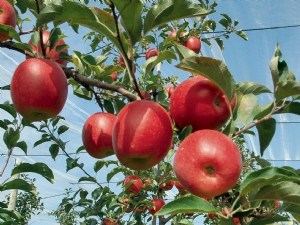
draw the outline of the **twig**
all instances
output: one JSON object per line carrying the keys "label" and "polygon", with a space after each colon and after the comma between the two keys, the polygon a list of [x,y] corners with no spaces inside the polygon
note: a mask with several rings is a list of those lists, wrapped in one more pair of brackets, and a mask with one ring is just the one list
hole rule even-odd
{"label": "twig", "polygon": [[0,173],[0,176],[1,178],[7,166],[13,151],[13,149],[10,149],[8,153],[8,155],[3,167]]}
{"label": "twig", "polygon": [[[43,27],[38,27],[39,37],[40,41],[40,45],[43,57],[45,58],[46,56],[46,51],[43,40]],[[40,12],[40,8],[38,0],[35,0],[37,10],[37,14],[41,13]]]}

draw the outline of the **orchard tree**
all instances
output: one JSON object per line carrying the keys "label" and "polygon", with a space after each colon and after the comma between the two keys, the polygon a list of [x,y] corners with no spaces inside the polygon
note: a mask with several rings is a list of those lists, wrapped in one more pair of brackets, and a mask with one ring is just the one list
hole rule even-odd
{"label": "orchard tree", "polygon": [[[300,114],[300,84],[288,68],[278,45],[269,65],[274,86],[272,90],[261,84],[249,81],[237,83],[224,62],[201,54],[201,48],[205,45],[218,44],[222,50],[225,46],[225,40],[236,34],[247,41],[247,35],[236,27],[239,23],[226,14],[216,14],[217,3],[206,0],[193,1],[189,0],[113,0],[83,1],[61,0],[54,1],[42,0],[0,0],[0,47],[24,54],[24,60],[15,70],[10,85],[1,87],[1,92],[10,92],[12,102],[0,102],[0,109],[7,117],[0,119],[0,126],[3,131],[3,141],[7,149],[7,160],[2,166],[2,177],[15,149],[20,148],[26,156],[36,146],[45,145],[54,160],[62,154],[66,156],[66,171],[79,170],[85,174],[77,182],[89,182],[97,187],[90,192],[81,188],[70,191],[63,197],[58,209],[52,213],[61,224],[191,224],[199,217],[204,218],[204,224],[269,224],[285,221],[300,222],[300,173],[293,167],[275,167],[261,158],[272,140],[276,130],[276,115],[286,113]],[[100,109],[88,119],[82,129],[82,141],[76,152],[87,152],[91,158],[97,159],[92,172],[86,169],[87,165],[78,156],[74,157],[67,152],[68,140],[62,139],[69,127],[63,123],[64,118],[60,114],[68,97],[68,87],[72,87],[74,95],[84,101],[94,101]],[[19,164],[11,171],[10,176],[20,173],[36,173],[52,183],[55,178],[52,171],[45,162]],[[0,220],[2,224],[21,224],[25,219],[20,207],[11,210],[3,201],[0,205]],[[0,186],[1,193],[14,188],[35,194],[35,188],[25,179],[5,180]],[[75,35],[82,44],[82,37],[90,46],[90,52],[80,52],[73,46],[68,46],[64,39],[67,35]],[[247,147],[246,136],[257,133],[260,145],[260,155],[256,155]],[[24,129],[30,129],[36,133],[33,147],[21,139]],[[177,68],[183,74],[188,74],[189,78],[182,80],[179,75],[166,74],[163,70],[164,66]],[[109,185],[101,183],[95,176],[107,168],[111,169],[106,178]],[[272,96],[271,101],[259,105],[257,98],[266,95]],[[123,175],[124,180],[112,185],[111,179],[118,174]],[[63,26],[71,27],[73,34],[64,33]],[[170,189],[178,189],[173,197],[168,194]],[[217,29],[224,31],[212,36]],[[31,24],[31,30],[22,29]],[[87,32],[82,36],[82,27]],[[26,19],[30,15],[33,21]]]}

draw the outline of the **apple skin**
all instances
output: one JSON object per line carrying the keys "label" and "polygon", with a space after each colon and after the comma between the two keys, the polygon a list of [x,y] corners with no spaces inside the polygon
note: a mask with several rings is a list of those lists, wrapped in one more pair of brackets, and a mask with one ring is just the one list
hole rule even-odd
{"label": "apple skin", "polygon": [[115,72],[113,72],[113,73],[109,75],[113,80],[113,81],[117,81],[118,79],[118,74]]}
{"label": "apple skin", "polygon": [[103,221],[103,225],[118,225],[118,224],[115,219],[107,218],[106,217]]}
{"label": "apple skin", "polygon": [[230,108],[230,104],[227,98],[222,90],[210,80],[200,75],[193,77],[188,79],[184,81],[178,86],[176,88],[170,99],[170,113],[177,126],[181,129],[189,125],[193,126],[193,131],[204,129],[218,129],[229,119],[231,112]]}
{"label": "apple skin", "polygon": [[88,118],[84,124],[82,131],[82,138],[83,144],[88,154],[95,158],[101,159],[114,154],[112,143],[112,131],[114,123],[116,119],[115,115],[108,113],[99,112],[92,115]]}
{"label": "apple skin", "polygon": [[159,163],[167,154],[172,141],[172,136],[173,132],[172,127],[172,123],[170,117],[165,109],[157,103],[146,100],[138,100],[140,101],[135,101],[128,104],[122,108],[117,117],[113,130],[112,141],[113,139],[113,148],[118,159],[124,166],[134,170],[145,170]]}
{"label": "apple skin", "polygon": [[161,187],[159,188],[165,191],[171,190],[172,189],[174,185],[174,181],[173,180],[169,180],[165,182],[161,184],[160,185],[159,187]]}
{"label": "apple skin", "polygon": [[141,190],[143,187],[143,183],[141,178],[137,176],[133,175],[131,175],[126,177],[123,183],[124,185],[125,186],[130,183],[132,183],[126,188],[126,192],[131,193],[138,194]]}
{"label": "apple skin", "polygon": [[[43,43],[46,49],[46,56],[51,60],[55,61],[64,67],[67,65],[68,61],[63,59],[60,59],[60,54],[62,53],[67,54],[68,52],[68,50],[66,49],[62,49],[58,51],[56,49],[57,47],[65,45],[65,44],[64,40],[60,39],[60,40],[56,42],[52,49],[50,49],[50,44],[49,42],[50,32],[46,30],[44,31],[43,32]],[[42,52],[41,46],[39,41],[38,46],[34,45],[31,40],[29,43],[32,48],[33,53],[37,53],[41,54]]]}
{"label": "apple skin", "polygon": [[150,215],[151,214],[153,215],[158,211],[165,205],[165,201],[163,199],[159,198],[154,198],[156,199],[152,199],[151,202],[153,205],[153,206],[149,208]]}
{"label": "apple skin", "polygon": [[[16,15],[13,6],[6,0],[0,0],[0,8],[1,12],[0,17],[0,24],[5,25],[11,26],[11,27],[15,28],[16,24]],[[0,41],[5,41],[9,39],[10,37],[4,34],[0,34]]]}
{"label": "apple skin", "polygon": [[145,58],[146,58],[146,60],[152,57],[157,56],[158,56],[159,52],[157,48],[154,48],[147,50]]}
{"label": "apple skin", "polygon": [[211,130],[200,130],[191,134],[184,139],[179,146],[174,158],[174,171],[179,181],[187,191],[202,198],[211,198],[223,194],[235,186],[240,176],[242,168],[242,161],[239,149],[235,143],[228,137],[219,131]]}
{"label": "apple skin", "polygon": [[21,63],[16,69],[13,75],[11,83],[11,96],[17,112],[21,114],[26,119],[30,121],[41,121],[56,116],[61,112],[67,99],[68,89],[67,79],[63,70],[56,62],[45,59],[37,58],[30,58]]}
{"label": "apple skin", "polygon": [[200,54],[199,53],[201,49],[201,42],[200,38],[196,37],[189,37],[185,43],[184,42],[184,46],[185,46],[196,53],[196,54]]}

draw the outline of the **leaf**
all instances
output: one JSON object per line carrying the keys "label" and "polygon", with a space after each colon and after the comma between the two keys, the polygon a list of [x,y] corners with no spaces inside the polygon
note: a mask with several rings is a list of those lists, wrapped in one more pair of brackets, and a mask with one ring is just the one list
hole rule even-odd
{"label": "leaf", "polygon": [[216,209],[207,201],[201,198],[191,195],[192,196],[187,196],[181,197],[170,202],[163,206],[161,210],[158,211],[155,215],[159,216],[169,214],[187,213],[198,212],[212,213],[216,211]]}
{"label": "leaf", "polygon": [[15,147],[20,137],[20,132],[19,130],[15,130],[11,127],[9,127],[5,132],[3,136],[3,140],[6,145],[8,149],[11,149]]}
{"label": "leaf", "polygon": [[247,41],[248,41],[248,37],[246,33],[245,32],[241,30],[238,30],[234,33],[243,39]]}
{"label": "leaf", "polygon": [[78,181],[79,183],[82,182],[86,181],[91,182],[97,182],[97,180],[93,177],[81,177]]}
{"label": "leaf", "polygon": [[124,169],[122,167],[118,167],[113,169],[107,174],[107,182],[108,182],[118,173],[123,171]]}
{"label": "leaf", "polygon": [[34,186],[25,181],[26,180],[20,179],[15,179],[10,181],[9,181],[1,185],[0,186],[0,191],[10,190],[15,189],[22,190],[28,192],[35,193],[35,191]]}
{"label": "leaf", "polygon": [[[67,22],[72,25],[80,25],[90,29],[105,36],[122,52],[121,46],[117,38],[117,34],[115,25],[115,21],[112,15],[106,11],[95,7],[90,8],[82,4],[68,1],[64,1],[59,4],[51,3],[46,6],[37,17],[36,26],[38,27],[44,24],[55,21],[58,22]],[[125,47],[127,42],[122,35],[122,41]]]}
{"label": "leaf", "polygon": [[291,181],[284,181],[280,182],[276,182],[276,183],[265,186],[260,189],[258,189],[258,191],[255,196],[250,200],[280,200],[294,204],[298,206],[300,206],[300,185],[295,183]]}
{"label": "leaf", "polygon": [[21,142],[17,142],[15,146],[16,147],[20,148],[26,155],[27,153],[27,143],[24,141],[19,141]]}
{"label": "leaf", "polygon": [[54,183],[54,176],[52,171],[45,163],[39,162],[37,163],[32,164],[28,163],[21,163],[21,164],[16,166],[12,171],[12,176],[16,174],[23,173],[31,172],[32,173],[36,173],[42,176],[49,181],[49,182]]}
{"label": "leaf", "polygon": [[94,168],[94,170],[96,173],[100,171],[98,170],[101,170],[105,164],[105,161],[99,160],[95,163]]}
{"label": "leaf", "polygon": [[108,100],[104,99],[104,104],[103,105],[106,112],[114,114],[114,106],[112,102]]}
{"label": "leaf", "polygon": [[259,137],[260,149],[260,155],[263,156],[263,154],[266,149],[269,145],[275,133],[276,127],[276,120],[273,118],[269,118],[271,119],[265,120],[263,121],[256,126],[258,133]]}
{"label": "leaf", "polygon": [[144,25],[144,34],[145,34],[156,27],[162,24],[165,24],[171,21],[186,18],[196,17],[200,16],[204,16],[209,14],[213,12],[214,11],[209,11],[200,6],[200,4],[196,4],[191,1],[187,0],[161,0],[149,10],[145,18]]}
{"label": "leaf", "polygon": [[0,33],[3,34],[4,34],[18,41],[18,42],[22,42],[21,41],[20,37],[18,33],[14,27],[8,25],[0,24]]}
{"label": "leaf", "polygon": [[53,159],[54,160],[55,160],[59,152],[59,145],[55,143],[53,144],[49,147],[49,151],[51,155],[51,156]]}
{"label": "leaf", "polygon": [[240,186],[240,191],[241,195],[245,195],[253,191],[256,191],[265,186],[274,183],[276,183],[284,181],[292,181],[300,184],[300,178],[298,174],[297,173],[287,169],[276,167],[267,167],[253,172],[247,174]]}
{"label": "leaf", "polygon": [[76,96],[87,100],[91,100],[93,96],[91,91],[88,91],[86,88],[78,86],[77,88],[74,88],[73,92]]}
{"label": "leaf", "polygon": [[59,135],[64,133],[65,132],[69,129],[69,127],[65,125],[61,125],[58,129],[58,131],[57,131]]}
{"label": "leaf", "polygon": [[275,89],[275,96],[277,103],[285,98],[292,96],[296,96],[295,97],[300,95],[300,83],[295,81],[287,80],[289,81],[282,81],[278,83]]}
{"label": "leaf", "polygon": [[203,57],[197,56],[199,57],[192,57],[183,59],[177,66],[179,68],[193,73],[202,75],[206,77],[212,81],[223,90],[228,99],[232,99],[234,91],[235,91],[235,83],[233,78],[230,72],[225,64],[220,60],[208,57]]}
{"label": "leaf", "polygon": [[140,0],[111,0],[114,4],[115,6],[118,10],[122,19],[122,24],[126,31],[127,32],[133,46],[137,41],[141,40],[141,35],[143,26],[142,21],[142,13],[143,5]]}
{"label": "leaf", "polygon": [[257,113],[258,109],[258,102],[257,97],[253,94],[249,94],[241,96],[237,110],[237,116],[234,122],[235,125],[243,125],[248,124],[252,122],[254,118]]}
{"label": "leaf", "polygon": [[14,105],[12,105],[7,102],[6,102],[2,104],[0,104],[0,108],[7,112],[8,113],[15,118],[17,117],[17,114],[15,108],[12,106]]}
{"label": "leaf", "polygon": [[287,106],[288,107],[286,107],[282,110],[276,113],[292,113],[298,115],[300,115],[300,102],[286,102]]}
{"label": "leaf", "polygon": [[42,137],[41,139],[35,142],[33,147],[35,147],[43,143],[51,141],[50,140],[50,139],[46,137]]}
{"label": "leaf", "polygon": [[259,219],[257,218],[253,218],[253,220],[248,224],[251,225],[267,225],[274,224],[278,222],[289,221],[289,219],[287,217],[279,215],[276,215],[272,216],[264,218]]}
{"label": "leaf", "polygon": [[175,49],[177,53],[179,56],[180,60],[186,59],[184,58],[196,57],[199,55],[197,54],[193,51],[186,47],[181,44],[177,43],[179,44],[175,44]]}
{"label": "leaf", "polygon": [[257,95],[265,93],[272,93],[267,87],[259,83],[253,82],[242,82],[238,84],[237,88],[241,93],[245,95],[248,94],[252,94]]}
{"label": "leaf", "polygon": [[178,139],[181,141],[182,141],[191,133],[193,129],[191,125],[187,125],[189,126],[184,127],[180,132],[178,135]]}
{"label": "leaf", "polygon": [[293,204],[285,202],[284,201],[281,208],[283,208],[281,209],[292,214],[295,219],[297,219],[298,222],[300,222],[300,206],[298,205]]}

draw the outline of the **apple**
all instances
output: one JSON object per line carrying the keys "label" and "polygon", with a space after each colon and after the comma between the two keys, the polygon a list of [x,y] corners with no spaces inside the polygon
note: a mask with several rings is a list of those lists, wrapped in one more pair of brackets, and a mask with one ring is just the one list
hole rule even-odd
{"label": "apple", "polygon": [[165,201],[163,199],[159,198],[154,198],[156,199],[152,199],[151,202],[153,206],[149,208],[149,212],[153,215],[158,211],[165,205]]}
{"label": "apple", "polygon": [[172,136],[173,132],[171,119],[166,110],[161,106],[158,103],[146,100],[139,100],[130,103],[123,107],[117,116],[115,124],[113,128],[113,133],[112,138],[114,151],[120,163],[129,168],[135,170],[146,170],[159,163],[167,154],[172,141]]}
{"label": "apple", "polygon": [[160,185],[159,187],[161,187],[159,188],[165,191],[170,190],[172,189],[174,185],[174,181],[173,180],[169,180],[165,182],[161,184]]}
{"label": "apple", "polygon": [[[15,28],[16,24],[16,16],[15,11],[12,5],[6,0],[0,0],[0,24],[3,25],[7,25],[12,27]],[[5,41],[9,39],[10,37],[5,34],[0,34],[0,41]]]}
{"label": "apple", "polygon": [[131,175],[126,177],[123,183],[126,189],[126,192],[131,193],[138,194],[141,190],[143,187],[143,183],[141,178],[137,176],[133,175]]}
{"label": "apple", "polygon": [[174,186],[177,188],[180,195],[184,195],[188,193],[187,192],[185,188],[183,186],[179,181],[174,181]]}
{"label": "apple", "polygon": [[143,187],[145,189],[147,189],[151,184],[152,183],[151,178],[148,178],[144,180]]}
{"label": "apple", "polygon": [[241,223],[240,224],[240,219],[238,217],[234,217],[233,220],[234,224],[236,225],[240,225]]}
{"label": "apple", "polygon": [[177,126],[181,129],[189,125],[193,126],[193,131],[204,129],[217,129],[221,127],[228,120],[230,116],[230,104],[227,98],[222,90],[210,80],[200,75],[193,77],[188,79],[184,81],[178,86],[176,88],[170,99],[170,113]]}
{"label": "apple", "polygon": [[158,56],[159,52],[157,48],[153,48],[148,50],[147,50],[146,54],[145,58],[146,56],[146,60],[152,57],[157,56]]}
{"label": "apple", "polygon": [[82,138],[83,144],[88,154],[95,158],[101,159],[114,154],[112,143],[112,131],[114,123],[116,119],[115,115],[108,113],[99,112],[92,115],[88,118],[84,124],[82,131]]}
{"label": "apple", "polygon": [[103,221],[103,225],[118,225],[117,221],[116,220],[116,219],[109,218],[105,218]]}
{"label": "apple", "polygon": [[30,58],[21,63],[16,69],[13,75],[11,83],[11,96],[17,112],[21,114],[26,119],[30,121],[41,121],[58,115],[62,110],[67,98],[68,88],[67,79],[63,70],[56,62],[40,58]]}
{"label": "apple", "polygon": [[180,144],[174,158],[174,172],[179,181],[187,191],[201,198],[212,198],[222,194],[233,188],[238,181],[242,170],[242,161],[240,152],[236,144],[231,139],[221,132],[214,130],[199,130],[187,136]]}
{"label": "apple", "polygon": [[200,52],[201,48],[201,42],[200,38],[196,37],[189,37],[184,44],[184,46],[185,46],[196,53],[197,55]]}
{"label": "apple", "polygon": [[[68,61],[60,58],[60,54],[67,54],[68,52],[69,51],[65,48],[58,50],[57,48],[64,46],[65,44],[64,40],[61,39],[55,43],[55,45],[50,50],[50,44],[49,42],[50,32],[46,30],[44,31],[43,32],[43,43],[45,47],[46,51],[46,56],[51,60],[55,61],[61,65],[65,67],[67,65]],[[30,39],[29,43],[32,48],[33,53],[37,54],[37,53],[41,54],[42,52],[41,46],[39,41],[38,46],[34,45]]]}
{"label": "apple", "polygon": [[165,89],[166,92],[169,99],[171,97],[175,90],[175,87],[171,86],[166,86]]}
{"label": "apple", "polygon": [[109,75],[113,80],[113,81],[117,81],[118,79],[118,74],[115,72],[113,72],[113,73]]}
{"label": "apple", "polygon": [[217,215],[214,213],[208,213],[208,218],[212,220],[213,220],[217,218]]}
{"label": "apple", "polygon": [[118,59],[118,63],[121,67],[126,68],[125,60],[124,59],[122,55],[120,54]]}
{"label": "apple", "polygon": [[177,30],[174,30],[170,32],[169,37],[176,38],[177,34]]}

